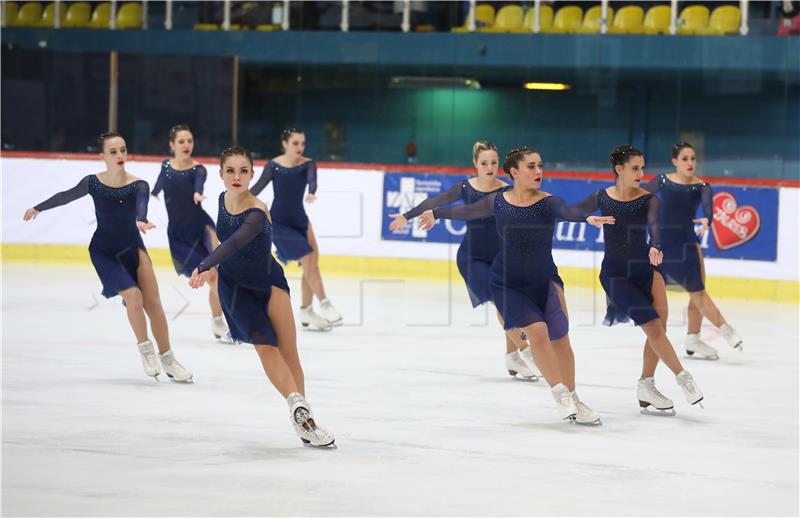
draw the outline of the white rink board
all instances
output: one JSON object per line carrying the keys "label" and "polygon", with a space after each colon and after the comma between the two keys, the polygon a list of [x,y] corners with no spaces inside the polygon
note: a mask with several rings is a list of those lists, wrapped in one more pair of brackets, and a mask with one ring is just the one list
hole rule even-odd
{"label": "white rink board", "polygon": [[[306,207],[324,255],[454,260],[457,247],[445,244],[386,241],[381,239],[383,173],[379,171],[339,169],[319,169],[318,202]],[[4,158],[0,159],[2,167],[2,243],[29,243],[87,245],[94,228],[94,215],[91,200],[87,198],[41,215],[34,223],[23,224],[22,217],[24,210],[44,200],[56,192],[72,187],[84,176],[104,169],[101,161]],[[800,242],[797,238],[797,216],[800,212],[800,188],[780,188],[779,204],[778,258],[776,262],[706,259],[706,271],[711,276],[798,281],[800,276]],[[143,237],[147,247],[167,248],[167,215],[162,201],[151,199],[149,217],[159,228]],[[556,250],[553,255],[557,264],[564,267],[592,268],[600,264],[602,252]],[[218,163],[205,163],[210,173],[204,193],[209,197],[203,204],[207,212],[216,220],[218,196],[222,189],[222,183],[218,176]],[[159,172],[160,162],[130,162],[125,166],[129,172],[146,180],[153,186]],[[272,190],[269,186],[261,197],[271,203]],[[256,180],[262,169],[257,168]]]}

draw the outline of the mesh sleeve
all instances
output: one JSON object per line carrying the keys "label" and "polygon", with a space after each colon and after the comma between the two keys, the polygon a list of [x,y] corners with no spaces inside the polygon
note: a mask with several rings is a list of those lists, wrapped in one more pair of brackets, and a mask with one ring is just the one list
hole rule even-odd
{"label": "mesh sleeve", "polygon": [[583,222],[590,214],[598,209],[598,193],[596,190],[578,204],[572,205],[567,205],[563,198],[556,196],[550,196],[546,202],[551,213],[556,217],[564,220],[578,222]]}
{"label": "mesh sleeve", "polygon": [[254,186],[249,190],[253,195],[258,196],[269,183],[271,183],[273,176],[272,170],[270,168],[270,161],[265,166],[261,176]]}
{"label": "mesh sleeve", "polygon": [[641,188],[653,194],[657,193],[660,190],[662,181],[662,175],[657,175],[651,180],[647,182],[640,184]]}
{"label": "mesh sleeve", "polygon": [[705,183],[701,190],[701,203],[704,217],[708,219],[710,224],[713,219],[712,190],[711,184]]}
{"label": "mesh sleeve", "polygon": [[650,238],[650,246],[654,247],[660,250],[661,248],[661,244],[659,224],[660,201],[656,196],[652,195],[647,203],[647,225]]}
{"label": "mesh sleeve", "polygon": [[50,198],[34,207],[34,209],[40,212],[68,204],[88,194],[89,176],[85,176],[76,186],[68,190],[57,193]]}
{"label": "mesh sleeve", "polygon": [[478,201],[468,205],[457,205],[452,207],[438,208],[433,209],[433,214],[436,219],[472,220],[484,218],[492,215],[495,201],[498,191],[495,191]]}
{"label": "mesh sleeve", "polygon": [[240,227],[236,230],[232,236],[224,241],[198,265],[198,271],[203,272],[225,261],[250,242],[263,230],[267,219],[266,213],[261,210],[253,210],[248,213]]}
{"label": "mesh sleeve", "polygon": [[306,175],[307,173],[308,190],[309,194],[315,194],[317,190],[317,167],[316,162],[310,161],[307,166]]}
{"label": "mesh sleeve", "polygon": [[137,221],[148,222],[147,217],[149,198],[150,193],[149,186],[146,181],[138,181],[136,184],[136,196],[135,200],[136,206]]}
{"label": "mesh sleeve", "polygon": [[204,187],[207,177],[207,171],[205,167],[201,165],[198,165],[195,170],[194,187],[194,191],[199,194],[203,194]]}
{"label": "mesh sleeve", "polygon": [[457,183],[450,188],[450,189],[435,196],[428,198],[412,209],[403,214],[406,219],[410,220],[418,216],[427,210],[435,209],[435,208],[452,203],[460,199],[461,195],[461,183]]}
{"label": "mesh sleeve", "polygon": [[152,196],[158,196],[163,189],[164,185],[164,170],[163,166],[157,178],[156,182],[152,191],[151,192]]}

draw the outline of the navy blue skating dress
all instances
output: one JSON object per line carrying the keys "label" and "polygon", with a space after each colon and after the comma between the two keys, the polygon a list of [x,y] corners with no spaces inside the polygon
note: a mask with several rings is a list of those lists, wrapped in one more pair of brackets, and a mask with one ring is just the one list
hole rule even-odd
{"label": "navy blue skating dress", "polygon": [[195,193],[202,194],[207,175],[205,167],[201,165],[196,165],[187,170],[177,171],[170,164],[169,160],[165,160],[162,164],[161,170],[151,195],[156,196],[163,190],[165,204],[169,219],[167,232],[172,260],[176,271],[180,275],[190,276],[198,265],[213,249],[209,230],[215,230],[213,219],[203,210],[201,205],[195,203],[193,197]]}
{"label": "navy blue skating dress", "polygon": [[641,187],[652,193],[660,195],[661,205],[659,223],[661,242],[665,259],[660,268],[667,284],[679,285],[689,292],[696,292],[704,290],[702,257],[699,245],[699,238],[695,231],[693,220],[696,216],[698,207],[702,207],[703,217],[707,218],[710,226],[713,219],[712,204],[712,187],[706,182],[684,185],[672,181],[663,173]]}
{"label": "navy blue skating dress", "polygon": [[124,290],[138,286],[139,250],[146,252],[136,221],[147,222],[147,213],[149,197],[149,185],[144,180],[138,180],[119,188],[111,187],[102,183],[96,175],[87,175],[72,189],[58,193],[33,208],[38,211],[44,211],[67,204],[89,194],[92,198],[94,203],[97,225],[89,246],[90,259],[103,285],[102,295],[108,298],[114,297]]}
{"label": "navy blue skating dress", "polygon": [[282,268],[271,254],[272,227],[266,213],[258,208],[250,208],[238,214],[230,214],[225,207],[225,193],[220,193],[217,226],[220,245],[199,264],[198,270],[202,272],[218,265],[218,291],[223,312],[234,340],[253,344],[278,346],[277,336],[267,312],[273,285],[289,293],[289,288]]}
{"label": "navy blue skating dress", "polygon": [[303,205],[304,193],[308,185],[308,194],[315,194],[317,189],[317,164],[312,160],[294,167],[283,167],[271,159],[266,165],[260,178],[250,190],[256,197],[269,183],[274,181],[274,197],[270,212],[272,217],[273,239],[279,259],[285,264],[293,260],[299,260],[313,251],[308,239],[308,231],[309,221]]}
{"label": "navy blue skating dress", "polygon": [[436,218],[459,219],[481,219],[494,214],[501,247],[490,268],[490,287],[492,299],[503,318],[505,330],[525,327],[538,322],[546,323],[550,340],[556,340],[568,335],[568,320],[563,310],[554,283],[564,288],[552,255],[552,241],[556,220],[583,221],[589,212],[584,208],[579,206],[567,206],[562,198],[555,196],[546,196],[529,206],[523,207],[515,206],[506,200],[505,191],[491,193],[481,200],[470,205],[434,209],[433,213]]}
{"label": "navy blue skating dress", "polygon": [[660,270],[650,264],[649,251],[651,247],[661,248],[657,223],[660,205],[659,200],[651,194],[646,194],[636,199],[624,202],[612,199],[604,188],[589,196],[594,199],[592,211],[598,207],[603,216],[613,216],[616,224],[603,226],[605,246],[605,251],[599,278],[607,297],[607,311],[603,324],[609,326],[631,320],[638,326],[659,318],[658,314],[653,305],[652,287],[654,272]]}
{"label": "navy blue skating dress", "polygon": [[[467,221],[465,234],[457,252],[457,266],[460,273],[465,282],[472,305],[476,307],[492,300],[490,285],[490,271],[491,265],[500,249],[500,238],[498,234],[494,216],[490,215],[485,218]],[[439,195],[426,199],[416,207],[403,214],[406,219],[410,220],[429,210],[461,200],[466,205],[479,201],[491,193],[483,192],[476,189],[466,179]],[[509,188],[506,186],[496,190],[501,191]]]}

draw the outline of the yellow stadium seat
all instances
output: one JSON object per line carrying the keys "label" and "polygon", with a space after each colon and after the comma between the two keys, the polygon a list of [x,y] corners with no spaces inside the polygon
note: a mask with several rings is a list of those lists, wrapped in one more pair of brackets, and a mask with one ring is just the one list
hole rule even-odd
{"label": "yellow stadium seat", "polygon": [[[489,4],[479,4],[476,6],[475,15],[476,29],[482,27],[490,26],[493,24],[495,16],[495,10],[493,6]],[[465,21],[463,26],[451,29],[451,32],[455,32],[460,33],[469,32],[468,25],[468,21]]]}
{"label": "yellow stadium seat", "polygon": [[645,15],[643,32],[646,34],[669,34],[670,18],[670,7],[665,5],[659,5],[649,9]]}
{"label": "yellow stadium seat", "polygon": [[695,34],[710,35],[715,35],[738,34],[740,23],[740,12],[739,7],[731,5],[724,5],[715,8],[710,17],[707,28],[698,28]]}
{"label": "yellow stadium seat", "polygon": [[513,4],[503,6],[497,13],[493,25],[486,27],[479,28],[479,32],[490,32],[499,33],[518,32],[522,32],[523,14],[522,6]]}
{"label": "yellow stadium seat", "polygon": [[17,2],[2,2],[2,13],[3,19],[5,26],[12,27],[16,24],[18,16],[19,8]]}
{"label": "yellow stadium seat", "polygon": [[[587,34],[600,33],[600,20],[602,12],[602,7],[599,5],[592,7],[585,13],[582,24],[578,32],[580,33]],[[607,17],[608,17],[607,22],[609,29],[613,22],[614,13],[612,8],[608,6]]]}
{"label": "yellow stadium seat", "polygon": [[117,13],[116,29],[142,29],[142,8],[140,3],[124,3]]}
{"label": "yellow stadium seat", "polygon": [[110,2],[104,2],[97,6],[92,14],[91,21],[85,26],[89,28],[100,29],[108,29],[110,26],[111,6]]}
{"label": "yellow stadium seat", "polygon": [[66,15],[62,20],[62,27],[69,28],[69,27],[80,28],[87,26],[91,17],[91,6],[86,2],[75,2],[69,6]]}
{"label": "yellow stadium seat", "polygon": [[678,20],[678,34],[687,35],[695,34],[700,30],[704,30],[707,28],[709,19],[709,11],[707,7],[700,5],[693,5],[687,7],[682,11]]}
{"label": "yellow stadium seat", "polygon": [[[193,28],[196,30],[211,31],[222,30],[221,23],[220,25],[207,23],[202,24],[195,24]],[[246,30],[239,24],[231,24],[229,30],[232,30],[236,31],[241,30]]]}
{"label": "yellow stadium seat", "polygon": [[[36,27],[47,28],[53,28],[55,21],[55,3],[50,3],[45,8],[39,21],[35,25]],[[63,3],[59,3],[60,19],[60,23],[63,24],[66,16],[67,6]]]}
{"label": "yellow stadium seat", "polygon": [[558,10],[555,15],[552,26],[544,32],[557,33],[573,33],[577,32],[581,25],[583,14],[582,8],[575,6],[565,6]]}
{"label": "yellow stadium seat", "polygon": [[613,18],[613,23],[610,25],[609,32],[616,34],[641,34],[643,30],[644,11],[642,7],[635,5],[629,5],[620,9]]}
{"label": "yellow stadium seat", "polygon": [[32,27],[39,23],[42,17],[42,8],[40,2],[27,2],[20,7],[17,17],[14,22],[14,26],[21,27]]}
{"label": "yellow stadium seat", "polygon": [[[554,13],[552,7],[548,5],[540,5],[540,32],[548,32],[553,25]],[[531,33],[534,29],[535,9],[531,6],[525,14],[525,17],[523,23],[522,32]]]}

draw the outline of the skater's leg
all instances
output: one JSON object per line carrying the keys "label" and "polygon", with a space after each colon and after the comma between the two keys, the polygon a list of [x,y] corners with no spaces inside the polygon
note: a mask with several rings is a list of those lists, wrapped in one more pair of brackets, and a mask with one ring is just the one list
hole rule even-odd
{"label": "skater's leg", "polygon": [[132,287],[119,292],[125,303],[128,319],[137,341],[141,343],[148,339],[147,326],[147,322],[144,309],[142,293],[138,287]]}
{"label": "skater's leg", "polygon": [[[327,299],[319,267],[319,253],[318,246],[311,223],[309,224],[307,233],[309,243],[312,248],[312,252],[300,259],[301,265],[303,272],[303,280],[314,296],[321,301]],[[311,298],[304,293],[302,302],[304,308],[311,304]]]}
{"label": "skater's leg", "polygon": [[261,361],[264,370],[269,380],[284,398],[288,397],[292,393],[299,392],[299,389],[286,362],[278,348],[272,345],[264,344],[256,344],[255,349]]}
{"label": "skater's leg", "polygon": [[[513,329],[504,331],[506,340],[506,353],[512,353],[519,350],[523,350],[528,346],[521,339],[519,330]],[[500,312],[496,309],[496,314],[502,330],[504,328],[504,321]]]}
{"label": "skater's leg", "polygon": [[[662,277],[658,272],[654,272],[652,287],[653,305],[659,315],[659,318],[646,323],[641,326],[647,337],[645,347],[651,348],[658,358],[665,363],[670,370],[676,375],[684,370],[672,345],[666,335],[666,323],[668,315],[668,309],[665,285]],[[642,372],[642,379],[654,376],[656,362],[652,364],[653,357],[645,353]]]}
{"label": "skater's leg", "polygon": [[300,394],[305,395],[304,375],[297,348],[297,334],[289,294],[276,287],[272,287],[268,310],[268,315],[278,338],[278,349],[290,371]]}
{"label": "skater's leg", "polygon": [[[552,341],[553,348],[558,358],[558,362],[564,383],[571,392],[575,390],[575,362],[574,355],[568,334],[560,338]],[[569,318],[563,290],[557,283],[553,283],[553,287],[557,293],[561,309],[567,319]]]}
{"label": "skater's leg", "polygon": [[138,283],[142,293],[144,309],[150,321],[150,326],[160,353],[165,353],[170,350],[170,345],[167,321],[160,299],[158,286],[150,258],[143,250],[139,250],[139,266],[137,271]]}
{"label": "skater's leg", "polygon": [[[697,292],[690,292],[689,319],[689,333],[700,333],[700,324],[703,316],[709,320],[715,327],[722,327],[726,322],[724,318],[716,305],[705,290]],[[694,307],[697,314],[702,316],[699,318],[692,316],[692,307]]]}
{"label": "skater's leg", "polygon": [[[217,283],[218,281],[216,269],[209,270],[212,276],[208,283],[210,291],[209,292],[209,303],[213,317],[218,317],[222,315],[222,310],[219,300]],[[219,244],[218,237],[214,229],[210,227],[206,227],[206,238],[211,250],[214,250]]]}
{"label": "skater's leg", "polygon": [[543,322],[538,322],[527,326],[523,329],[528,338],[536,364],[551,387],[564,382],[559,363],[559,359],[555,352],[548,335],[547,325]]}

